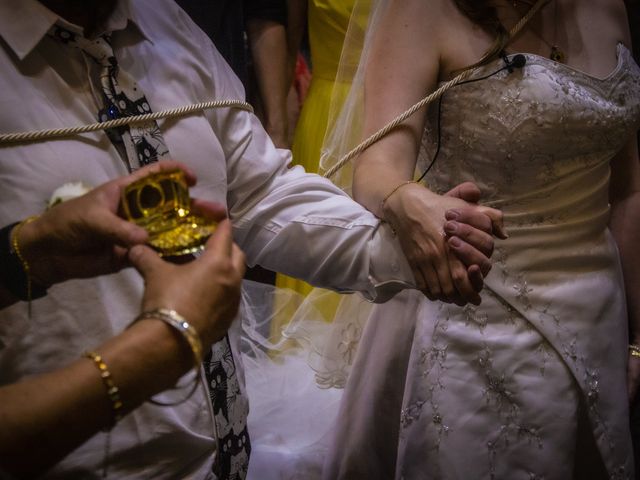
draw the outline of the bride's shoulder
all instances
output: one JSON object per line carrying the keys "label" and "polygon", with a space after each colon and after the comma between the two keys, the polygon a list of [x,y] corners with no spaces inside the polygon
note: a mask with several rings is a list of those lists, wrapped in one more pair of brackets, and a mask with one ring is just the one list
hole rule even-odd
{"label": "bride's shoulder", "polygon": [[415,40],[425,46],[424,39],[428,39],[428,46],[433,47],[455,32],[459,25],[461,15],[455,4],[455,0],[382,0],[383,5],[382,18],[395,19],[396,23],[416,35]]}
{"label": "bride's shoulder", "polygon": [[403,12],[411,14],[414,21],[424,23],[438,22],[447,21],[446,15],[451,13],[451,7],[455,7],[455,0],[382,0],[380,6],[386,8],[390,11]]}

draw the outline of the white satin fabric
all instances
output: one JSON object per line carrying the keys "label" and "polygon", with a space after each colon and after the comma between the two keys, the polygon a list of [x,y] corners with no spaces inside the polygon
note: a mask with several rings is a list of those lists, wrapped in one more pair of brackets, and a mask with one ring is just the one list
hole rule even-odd
{"label": "white satin fabric", "polygon": [[[439,193],[469,179],[480,186],[489,205],[502,209],[510,238],[498,242],[480,306],[459,307],[426,300],[416,292],[403,292],[385,305],[375,305],[365,327],[347,383],[323,476],[327,479],[543,479],[600,478],[594,469],[585,476],[579,471],[589,459],[597,459],[596,450],[582,444],[593,436],[610,479],[634,479],[626,395],[627,317],[622,275],[616,246],[608,228],[609,162],[640,125],[640,70],[625,47],[617,48],[618,65],[607,77],[601,79],[528,53],[526,67],[509,74],[506,70],[486,80],[459,86],[445,95],[442,106],[442,149],[426,182]],[[436,119],[432,108],[423,143],[418,170],[425,168],[435,151]],[[486,75],[504,66],[498,59],[476,74]]]}

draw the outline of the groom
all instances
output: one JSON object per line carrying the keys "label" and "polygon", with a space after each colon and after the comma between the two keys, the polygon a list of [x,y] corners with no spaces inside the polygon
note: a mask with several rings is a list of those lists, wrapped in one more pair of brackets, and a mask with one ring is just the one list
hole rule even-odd
{"label": "groom", "polygon": [[[72,180],[95,186],[149,163],[170,158],[183,160],[200,179],[192,196],[225,204],[234,226],[234,238],[246,253],[248,262],[304,279],[311,283],[344,292],[358,291],[374,302],[385,301],[403,288],[412,288],[416,283],[392,231],[325,179],[288,166],[290,153],[275,149],[256,118],[245,111],[225,108],[205,111],[201,114],[55,140],[0,146],[0,226],[41,212],[55,188]],[[243,99],[242,87],[208,39],[171,0],[0,0],[0,105],[0,132],[28,131],[92,123],[98,118],[111,118],[166,109],[213,99]],[[247,406],[238,349],[238,321],[226,339],[216,344],[205,362],[209,390],[168,408],[145,404],[118,423],[108,437],[99,434],[55,466],[52,475],[94,478],[106,463],[113,478],[139,479],[212,478],[244,478],[250,449],[246,425]],[[34,301],[30,319],[21,304],[0,312],[0,384],[9,382],[68,363],[115,332],[123,330],[135,316],[142,293],[141,279],[131,270],[109,276],[57,285],[43,298]],[[491,232],[492,220],[471,204],[460,212],[464,222],[461,246],[450,246],[466,265],[487,265],[493,245],[474,245],[476,227]],[[475,202],[477,190],[467,185],[455,193]],[[481,289],[481,279],[465,279],[466,289]],[[184,394],[176,391],[163,400],[170,404]],[[499,222],[499,212],[484,210]]]}

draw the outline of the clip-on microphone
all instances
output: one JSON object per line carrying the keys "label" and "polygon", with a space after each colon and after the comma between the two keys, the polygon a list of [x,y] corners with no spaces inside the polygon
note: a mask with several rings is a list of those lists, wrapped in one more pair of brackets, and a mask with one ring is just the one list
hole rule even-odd
{"label": "clip-on microphone", "polygon": [[[487,79],[507,69],[509,73],[513,73],[515,69],[522,69],[526,64],[526,57],[522,54],[517,54],[510,58],[507,55],[504,51],[500,54],[505,64],[505,66],[487,75],[478,78],[474,78],[455,84],[452,88],[465,84],[472,83]],[[438,156],[441,145],[441,130],[440,126],[441,114],[441,108],[443,95],[438,100],[437,127],[437,144],[436,151],[430,163],[416,182],[420,182],[427,174],[433,166]]]}
{"label": "clip-on microphone", "polygon": [[518,54],[509,59],[507,55],[503,52],[502,57],[504,62],[509,73],[513,73],[514,69],[519,68],[523,68],[526,64],[526,57],[522,54]]}

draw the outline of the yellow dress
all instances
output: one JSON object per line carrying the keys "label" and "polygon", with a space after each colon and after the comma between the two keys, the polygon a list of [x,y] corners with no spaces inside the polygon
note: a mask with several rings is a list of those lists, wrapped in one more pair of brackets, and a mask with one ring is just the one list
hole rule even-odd
{"label": "yellow dress", "polygon": [[[338,84],[334,82],[339,65],[342,48],[355,0],[308,0],[308,27],[311,56],[312,80],[297,123],[292,146],[293,164],[304,166],[306,171],[316,173],[318,172],[321,149],[327,127],[330,106],[334,87],[348,91],[349,84]],[[277,287],[291,289],[306,296],[314,287],[301,280],[278,274],[276,280]],[[322,295],[324,305],[319,309],[327,321],[331,320],[339,299],[337,295]],[[272,333],[279,332],[287,320],[290,308],[279,304],[278,309],[283,310],[277,313],[272,323]]]}

